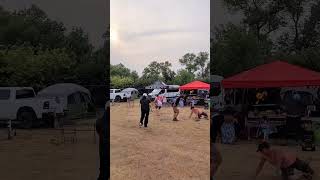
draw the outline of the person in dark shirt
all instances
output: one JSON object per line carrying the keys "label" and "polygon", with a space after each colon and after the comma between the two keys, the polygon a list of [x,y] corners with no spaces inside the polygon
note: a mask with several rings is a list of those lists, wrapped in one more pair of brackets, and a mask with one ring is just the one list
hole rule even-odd
{"label": "person in dark shirt", "polygon": [[184,98],[181,96],[179,96],[172,105],[174,113],[173,121],[178,121],[177,116],[178,118],[179,113],[179,109],[178,108],[181,98]]}
{"label": "person in dark shirt", "polygon": [[140,101],[141,107],[141,111],[140,126],[141,128],[144,124],[144,127],[147,127],[148,125],[148,120],[150,108],[150,104],[151,102],[149,98],[148,98],[146,93],[144,93],[143,96]]}

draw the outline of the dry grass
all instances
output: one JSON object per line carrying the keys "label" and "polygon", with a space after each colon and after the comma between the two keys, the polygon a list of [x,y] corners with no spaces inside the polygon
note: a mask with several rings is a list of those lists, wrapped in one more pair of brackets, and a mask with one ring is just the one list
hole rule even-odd
{"label": "dry grass", "polygon": [[[253,180],[253,176],[255,172],[255,168],[256,168],[259,162],[259,154],[256,153],[256,145],[252,143],[241,142],[237,145],[226,145],[216,144],[220,151],[223,157],[223,162],[217,173],[216,179],[229,180]],[[283,146],[279,146],[276,148],[287,149],[292,152],[297,152],[299,157],[303,160],[308,160],[312,157],[310,164],[315,171],[320,170],[320,151],[312,152],[304,152],[300,150],[300,146],[295,146],[289,147]],[[276,171],[270,164],[266,164],[257,180],[281,180],[282,177],[276,176]],[[318,176],[312,180],[320,180]]]}
{"label": "dry grass", "polygon": [[111,107],[111,180],[150,180],[154,179],[169,180],[187,180],[191,179],[198,180],[208,180],[210,172],[210,161],[209,120],[202,120],[197,122],[193,119],[189,119],[190,109],[188,108],[180,109],[180,114],[178,118],[180,121],[176,122],[172,121],[173,115],[172,108],[169,107],[161,109],[161,117],[156,116],[152,111],[149,117],[149,126],[147,129],[143,128],[139,128],[140,108],[137,101],[134,107],[129,109],[126,103],[116,104]]}
{"label": "dry grass", "polygon": [[60,137],[60,132],[51,130],[41,129],[36,129],[34,130],[17,130],[17,136],[12,139],[14,140],[5,140],[6,136],[5,132],[1,129],[0,152],[0,166],[1,172],[0,179],[7,180],[58,180],[68,180],[72,179],[83,180],[93,180],[97,178],[99,165],[98,141],[94,142],[93,132],[79,132],[77,136],[78,138],[78,142],[74,144],[68,141],[64,144],[59,144],[58,137]]}

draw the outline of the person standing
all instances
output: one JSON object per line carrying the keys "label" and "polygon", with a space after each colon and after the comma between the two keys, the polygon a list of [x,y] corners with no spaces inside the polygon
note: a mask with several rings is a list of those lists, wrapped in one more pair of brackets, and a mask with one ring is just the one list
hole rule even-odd
{"label": "person standing", "polygon": [[148,121],[150,108],[150,104],[151,102],[149,98],[148,98],[146,93],[144,93],[143,96],[140,101],[141,106],[141,110],[140,127],[145,126],[143,127],[147,127],[148,125]]}
{"label": "person standing", "polygon": [[178,121],[177,116],[178,118],[179,113],[179,109],[178,108],[180,101],[182,97],[180,96],[179,96],[172,105],[173,107],[174,114],[173,121]]}

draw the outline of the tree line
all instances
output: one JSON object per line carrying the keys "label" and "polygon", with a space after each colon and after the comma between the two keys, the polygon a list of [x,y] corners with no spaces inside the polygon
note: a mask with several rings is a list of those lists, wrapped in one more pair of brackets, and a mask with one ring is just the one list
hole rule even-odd
{"label": "tree line", "polygon": [[172,84],[181,85],[185,84],[197,79],[202,81],[209,82],[209,75],[210,63],[209,56],[208,52],[201,52],[197,54],[192,53],[188,53],[179,59],[180,64],[185,68],[179,69],[176,73],[172,68],[172,64],[168,61],[161,62],[153,61],[146,67],[144,69],[140,77],[137,72],[133,71],[126,67],[122,64],[112,65],[110,67],[111,87],[116,88],[124,88],[128,87],[143,88],[149,85],[158,80],[160,80],[168,84]]}
{"label": "tree line", "polygon": [[30,8],[14,11],[7,11],[0,7],[0,86],[30,86],[38,90],[53,84],[66,82],[75,83],[82,85],[99,84],[106,84],[109,66],[108,62],[109,56],[109,37],[107,37],[108,31],[100,37],[105,41],[102,47],[95,48],[89,41],[88,35],[81,27],[74,27],[68,31],[63,23],[50,19],[45,12],[33,4]]}
{"label": "tree line", "polygon": [[211,73],[228,77],[261,64],[269,62],[273,60],[282,60],[308,68],[316,71],[320,71],[320,1],[310,0],[292,0],[288,1],[282,0],[272,0],[268,1],[260,0],[223,0],[224,6],[232,13],[236,12],[243,16],[241,23],[237,25],[231,23],[217,27],[214,31],[211,41],[211,47],[210,51],[211,57],[211,65],[210,69]]}

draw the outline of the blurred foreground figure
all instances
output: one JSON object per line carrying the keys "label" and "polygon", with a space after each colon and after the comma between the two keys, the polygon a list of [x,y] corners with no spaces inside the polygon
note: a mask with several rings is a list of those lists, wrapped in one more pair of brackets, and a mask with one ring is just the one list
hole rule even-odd
{"label": "blurred foreground figure", "polygon": [[210,174],[211,178],[209,179],[213,180],[216,178],[214,178],[217,171],[222,162],[222,157],[219,151],[216,147],[214,143],[212,142],[211,141],[210,156]]}
{"label": "blurred foreground figure", "polygon": [[259,152],[261,156],[261,160],[256,170],[255,176],[255,180],[261,171],[266,161],[277,168],[277,169],[281,170],[282,178],[284,180],[289,180],[289,176],[295,175],[294,174],[294,170],[298,170],[304,173],[304,178],[307,179],[311,180],[313,176],[314,172],[309,165],[309,164],[304,161],[300,160],[296,155],[296,154],[286,151],[284,151],[270,147],[269,143],[265,142],[260,143],[258,146],[257,152]]}
{"label": "blurred foreground figure", "polygon": [[107,102],[105,108],[103,109],[97,109],[97,110],[96,131],[99,137],[99,154],[100,160],[99,175],[98,180],[107,180],[110,178],[109,167],[110,158],[109,155],[109,150],[110,148],[108,146],[109,142],[108,135],[109,131],[108,122],[108,118],[109,118],[108,114],[110,110],[109,102]]}

